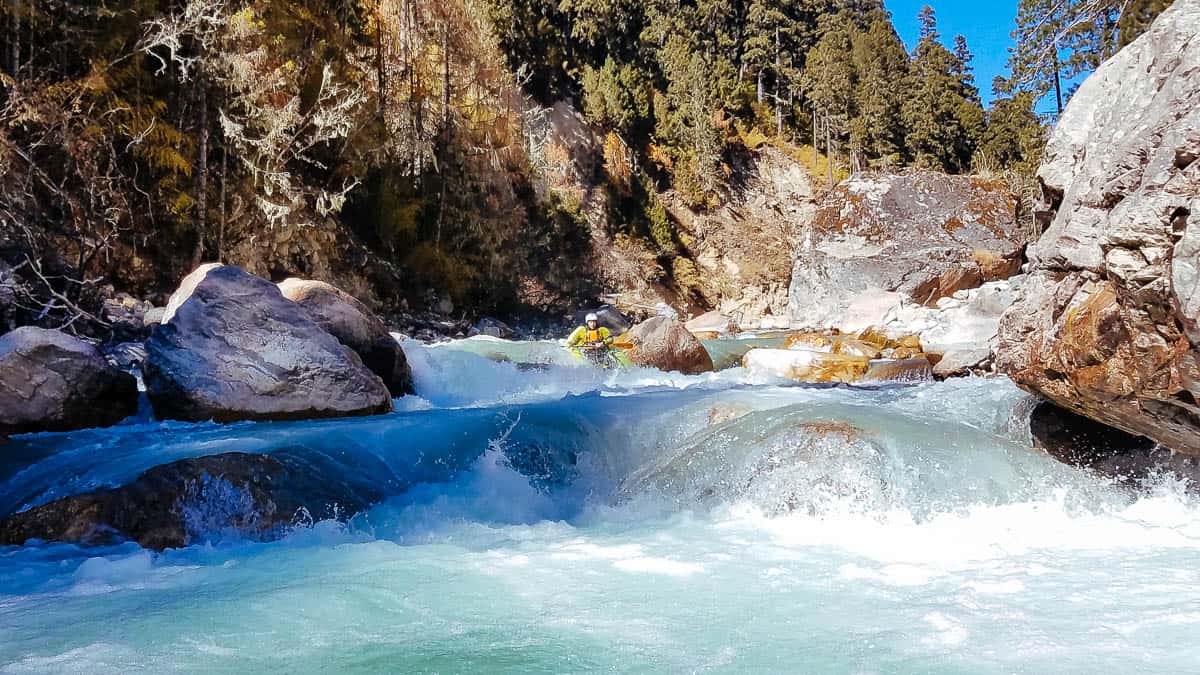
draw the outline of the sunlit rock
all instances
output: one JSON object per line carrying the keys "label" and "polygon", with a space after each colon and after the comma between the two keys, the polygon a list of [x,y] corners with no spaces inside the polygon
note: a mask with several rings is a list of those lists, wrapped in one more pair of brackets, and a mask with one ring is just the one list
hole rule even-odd
{"label": "sunlit rock", "polygon": [[313,418],[383,413],[391,410],[391,397],[383,381],[363,365],[360,357],[313,321],[299,305],[285,299],[276,285],[233,266],[204,265],[185,278],[169,302],[164,319],[147,342],[143,377],[155,412],[160,418],[221,421]]}
{"label": "sunlit rock", "polygon": [[862,377],[860,381],[867,382],[918,382],[929,381],[933,379],[932,367],[928,359],[923,356],[917,357],[885,359],[877,359],[870,362],[867,371]]}
{"label": "sunlit rock", "polygon": [[867,357],[838,355],[830,353],[796,349],[785,350],[771,349],[752,349],[743,357],[743,366],[751,377],[768,377],[788,379],[799,382],[824,383],[850,383],[858,381],[868,372],[871,359]]}
{"label": "sunlit rock", "polygon": [[392,336],[383,322],[362,303],[352,296],[329,284],[321,281],[290,278],[277,285],[284,297],[300,305],[313,321],[359,355],[365,365],[385,382],[392,396],[402,396],[413,392],[411,371],[404,352],[397,340]]}
{"label": "sunlit rock", "polygon": [[695,334],[704,333],[729,334],[738,332],[739,328],[736,321],[714,310],[696,317],[685,323],[687,330]]}
{"label": "sunlit rock", "polygon": [[791,283],[789,311],[794,326],[817,329],[837,327],[848,333],[882,323],[888,312],[906,302],[933,306],[941,298],[1016,273],[1026,241],[1017,221],[1017,199],[1003,183],[974,177],[952,176],[930,171],[913,170],[897,175],[861,173],[840,184],[823,201],[796,254]]}
{"label": "sunlit rock", "polygon": [[59,431],[113,425],[136,412],[138,393],[135,378],[110,365],[94,346],[61,332],[33,327],[21,327],[0,337],[0,435],[40,431]]}
{"label": "sunlit rock", "polygon": [[640,366],[656,368],[665,372],[677,371],[686,374],[695,374],[713,371],[712,358],[702,344],[679,321],[665,317],[654,317],[634,327],[620,338],[621,343],[629,345],[628,354],[633,363]]}
{"label": "sunlit rock", "polygon": [[1180,452],[1200,455],[1200,334],[1197,330],[1200,308],[1196,270],[1200,268],[1200,163],[1200,0],[1177,0],[1144,35],[1104,64],[1079,88],[1056,127],[1039,174],[1045,199],[1038,216],[1049,227],[1030,252],[1030,278],[1000,325],[997,366],[1019,385],[1077,413],[1134,434],[1146,436]]}

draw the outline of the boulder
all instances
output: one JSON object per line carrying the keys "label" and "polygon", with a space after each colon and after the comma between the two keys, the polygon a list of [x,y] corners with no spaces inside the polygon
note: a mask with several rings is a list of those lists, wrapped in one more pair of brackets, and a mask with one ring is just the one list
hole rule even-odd
{"label": "boulder", "polygon": [[630,330],[633,326],[633,322],[617,309],[609,305],[605,305],[595,309],[583,310],[576,313],[573,318],[575,326],[584,325],[585,316],[589,313],[595,313],[598,317],[598,324],[609,329],[613,335],[620,335]]}
{"label": "boulder", "polygon": [[935,377],[943,379],[947,378],[967,376],[977,371],[985,369],[992,358],[991,350],[986,348],[969,349],[947,351],[933,368],[932,373]]}
{"label": "boulder", "polygon": [[996,366],[1022,387],[1079,414],[1135,435],[1143,435],[1183,453],[1200,455],[1200,264],[1200,121],[1200,0],[1178,0],[1137,40],[1101,66],[1079,89],[1052,134],[1039,175],[1044,201],[1037,214],[1048,230],[1030,251],[1030,278],[1000,324]]}
{"label": "boulder", "polygon": [[[618,494],[620,499],[632,499],[648,495],[676,502],[687,507],[749,502],[771,515],[794,513],[812,515],[854,504],[856,508],[887,510],[889,487],[883,477],[888,451],[870,431],[838,421],[805,420],[775,427],[742,419],[754,414],[735,409],[728,413],[716,410],[718,427],[645,465],[622,482]],[[746,442],[747,435],[754,437],[755,442]]]}
{"label": "boulder", "polygon": [[633,363],[640,366],[651,367],[667,372],[677,371],[686,374],[696,374],[710,372],[714,369],[712,358],[702,344],[679,321],[665,317],[654,317],[637,325],[619,339],[632,346],[627,350]]}
{"label": "boulder", "polygon": [[32,327],[21,327],[0,337],[0,436],[15,433],[68,430],[117,424],[137,411],[138,390],[135,378],[109,365],[97,349],[90,344],[61,332]]}
{"label": "boulder", "polygon": [[739,329],[736,321],[717,311],[710,311],[688,321],[685,326],[688,331],[694,333],[715,333],[719,335],[724,334],[737,333]]}
{"label": "boulder", "polygon": [[842,355],[829,352],[800,349],[752,349],[745,354],[742,364],[752,378],[781,378],[798,382],[819,383],[852,383],[862,380],[871,367],[872,358],[862,356]]}
{"label": "boulder", "polygon": [[0,546],[23,544],[32,539],[100,546],[130,539],[144,547],[158,550],[200,543],[232,534],[240,538],[267,540],[283,535],[292,525],[333,518],[346,519],[383,497],[387,478],[346,471],[341,465],[328,465],[306,453],[284,449],[271,455],[230,453],[177,461],[150,469],[126,486],[62,498],[12,515],[0,522]]}
{"label": "boulder", "polygon": [[313,321],[302,307],[284,298],[276,285],[235,267],[208,263],[187,276],[168,304],[164,319],[147,342],[143,377],[157,417],[195,421],[276,420],[374,414],[391,411],[393,401],[383,381],[362,364],[360,357]]}
{"label": "boulder", "polygon": [[278,284],[284,297],[300,305],[312,320],[356,353],[367,367],[384,381],[393,397],[398,397],[413,393],[412,374],[405,354],[399,343],[390,333],[383,322],[356,298],[325,282],[290,278]]}
{"label": "boulder", "polygon": [[906,301],[932,306],[942,297],[1017,273],[1026,241],[1016,218],[1017,199],[1003,184],[977,177],[953,176],[925,170],[911,170],[901,174],[861,173],[838,185],[822,202],[811,227],[804,233],[795,258],[789,297],[792,327],[808,329],[835,328],[854,333],[870,325],[881,325],[886,314]]}
{"label": "boulder", "polygon": [[510,340],[516,337],[515,331],[505,323],[493,318],[488,317],[484,317],[474,324],[470,332],[470,336],[482,335],[506,340]]}

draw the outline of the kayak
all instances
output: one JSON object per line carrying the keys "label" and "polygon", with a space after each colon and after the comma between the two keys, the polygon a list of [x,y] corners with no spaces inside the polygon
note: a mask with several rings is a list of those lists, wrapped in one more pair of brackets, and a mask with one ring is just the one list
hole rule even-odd
{"label": "kayak", "polygon": [[568,351],[580,362],[604,369],[627,368],[633,365],[631,360],[624,350],[618,349],[585,349],[578,347],[568,347]]}

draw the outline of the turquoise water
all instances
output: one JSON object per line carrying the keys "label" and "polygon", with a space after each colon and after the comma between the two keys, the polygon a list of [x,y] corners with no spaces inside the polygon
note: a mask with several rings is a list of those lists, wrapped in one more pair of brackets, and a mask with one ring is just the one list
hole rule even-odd
{"label": "turquoise water", "polygon": [[129,545],[100,549],[53,545],[0,549],[0,672],[964,672],[1200,672],[1200,502],[1165,477],[1133,492],[1053,461],[1031,447],[1025,426],[1031,400],[1005,380],[977,380],[872,389],[794,387],[746,381],[739,369],[694,378],[649,372],[601,373],[559,363],[551,346],[469,341],[435,348],[409,346],[421,399],[406,399],[397,413],[368,419],[220,426],[139,421],[113,430],[22,437],[0,447],[0,513],[128,480],[150,467],[176,459],[231,451],[312,453],[333,470],[377,481],[393,497],[348,521],[299,526],[282,540],[259,544],[219,532],[188,548],[157,553]]}

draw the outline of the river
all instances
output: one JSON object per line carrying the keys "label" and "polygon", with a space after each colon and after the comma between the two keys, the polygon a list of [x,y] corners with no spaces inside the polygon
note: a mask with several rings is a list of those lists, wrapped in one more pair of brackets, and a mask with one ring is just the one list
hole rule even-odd
{"label": "river", "polygon": [[[124,484],[150,467],[177,459],[232,451],[305,453],[343,476],[385,485],[391,498],[343,522],[309,522],[299,513],[291,533],[279,541],[251,542],[227,532],[197,532],[198,544],[157,554],[129,544],[99,549],[57,544],[0,548],[0,672],[832,672],[837,673],[1200,672],[1200,501],[1169,477],[1155,477],[1135,491],[1059,463],[1033,448],[1027,433],[1032,400],[1003,378],[865,388],[797,386],[750,380],[740,368],[692,377],[641,370],[611,373],[576,367],[551,345],[475,339],[434,347],[407,344],[419,396],[401,399],[392,415],[345,420],[223,425],[157,422],[145,416],[113,429],[23,436],[0,446],[0,515],[96,488]],[[185,508],[219,511],[234,493]]]}

